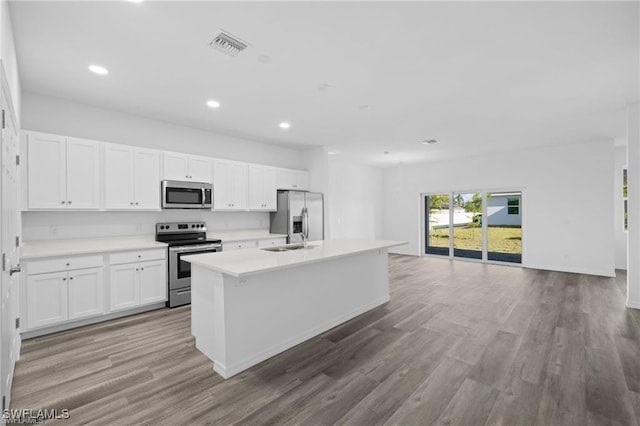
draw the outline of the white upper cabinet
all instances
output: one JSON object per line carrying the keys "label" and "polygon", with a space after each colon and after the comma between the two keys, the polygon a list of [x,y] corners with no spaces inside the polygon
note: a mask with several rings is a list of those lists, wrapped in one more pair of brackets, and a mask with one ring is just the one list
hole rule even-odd
{"label": "white upper cabinet", "polygon": [[131,209],[135,208],[134,195],[134,163],[133,148],[126,146],[108,144],[105,150],[105,201],[107,209]]}
{"label": "white upper cabinet", "polygon": [[309,176],[308,172],[304,171],[287,169],[277,169],[277,189],[302,190],[309,190]]}
{"label": "white upper cabinet", "polygon": [[98,209],[100,205],[100,151],[98,142],[33,132],[28,132],[27,136],[28,200],[28,209]]}
{"label": "white upper cabinet", "polygon": [[106,208],[118,210],[135,209],[156,210],[160,209],[160,156],[158,151],[113,144],[108,144],[105,150],[105,198]]}
{"label": "white upper cabinet", "polygon": [[276,210],[277,204],[276,169],[268,166],[253,165],[249,165],[249,210]]}
{"label": "white upper cabinet", "polygon": [[214,210],[246,210],[248,206],[248,164],[244,163],[227,160],[214,160],[214,183]]}
{"label": "white upper cabinet", "polygon": [[97,142],[90,141],[74,138],[68,138],[66,146],[66,171],[67,193],[67,208],[82,209],[98,209],[100,206],[100,148]]}
{"label": "white upper cabinet", "polygon": [[165,180],[185,181],[202,182],[211,183],[212,179],[211,164],[212,162],[210,158],[192,155],[170,152],[164,152],[163,157],[163,176]]}
{"label": "white upper cabinet", "polygon": [[145,149],[134,149],[134,185],[135,207],[139,209],[160,209],[160,165],[160,155],[158,151]]}

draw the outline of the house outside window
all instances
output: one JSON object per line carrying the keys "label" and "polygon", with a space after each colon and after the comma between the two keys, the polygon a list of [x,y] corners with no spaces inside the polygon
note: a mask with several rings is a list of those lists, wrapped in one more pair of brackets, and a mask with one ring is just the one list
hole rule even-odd
{"label": "house outside window", "polygon": [[508,198],[507,203],[507,214],[510,215],[519,215],[520,211],[519,210],[519,202],[520,202],[519,198]]}

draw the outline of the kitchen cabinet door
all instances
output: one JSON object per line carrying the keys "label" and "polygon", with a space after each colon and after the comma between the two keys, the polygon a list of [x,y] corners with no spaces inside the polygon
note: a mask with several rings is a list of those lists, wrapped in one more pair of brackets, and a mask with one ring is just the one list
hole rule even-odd
{"label": "kitchen cabinet door", "polygon": [[106,208],[119,210],[128,209],[135,209],[134,192],[134,161],[133,148],[127,146],[110,144],[105,147],[105,192]]}
{"label": "kitchen cabinet door", "polygon": [[263,180],[263,198],[265,206],[265,210],[273,211],[277,210],[277,182],[276,169],[271,167],[265,167],[264,171]]}
{"label": "kitchen cabinet door", "polygon": [[294,181],[294,171],[286,169],[277,169],[277,189],[293,189]]}
{"label": "kitchen cabinet door", "polygon": [[29,329],[59,323],[68,320],[67,272],[51,273],[27,276],[27,324]]}
{"label": "kitchen cabinet door", "polygon": [[28,195],[28,208],[33,209],[65,209],[67,200],[66,183],[66,137],[33,132],[28,132],[27,137]]}
{"label": "kitchen cabinet door", "polygon": [[103,295],[104,290],[103,283],[103,267],[82,270],[70,271],[68,278],[68,289],[69,319],[76,319],[100,314],[104,312]]}
{"label": "kitchen cabinet door", "polygon": [[212,160],[206,157],[194,156],[189,156],[188,162],[189,164],[189,180],[195,182],[199,182],[212,183],[212,168],[211,166]]}
{"label": "kitchen cabinet door", "polygon": [[170,152],[163,152],[163,168],[164,170],[163,175],[165,180],[185,181],[189,180],[189,156],[185,154]]}
{"label": "kitchen cabinet door", "polygon": [[293,189],[300,190],[309,190],[309,173],[304,171],[295,171],[293,175],[294,175],[293,185]]}
{"label": "kitchen cabinet door", "polygon": [[160,205],[161,180],[160,178],[160,156],[159,151],[144,149],[135,149],[135,175],[134,179],[135,183],[135,209],[160,210]]}
{"label": "kitchen cabinet door", "polygon": [[139,268],[137,264],[124,264],[110,267],[109,286],[110,284],[110,311],[115,311],[135,307],[139,305],[140,298],[139,285]]}
{"label": "kitchen cabinet door", "polygon": [[98,209],[100,206],[100,187],[99,144],[96,142],[74,138],[68,138],[66,148],[66,163],[67,209]]}
{"label": "kitchen cabinet door", "polygon": [[249,210],[260,210],[267,211],[276,209],[277,200],[276,177],[276,170],[270,167],[255,165],[249,165],[248,206]]}
{"label": "kitchen cabinet door", "polygon": [[166,261],[153,261],[140,263],[139,268],[140,304],[146,304],[165,301],[167,300]]}
{"label": "kitchen cabinet door", "polygon": [[231,185],[232,189],[231,196],[233,210],[246,210],[248,207],[248,165],[244,163],[233,162],[230,167],[231,173]]}
{"label": "kitchen cabinet door", "polygon": [[232,167],[232,162],[223,160],[214,160],[214,168],[213,172],[214,180],[213,208],[216,210],[232,210],[233,206],[232,197],[233,187],[231,179]]}

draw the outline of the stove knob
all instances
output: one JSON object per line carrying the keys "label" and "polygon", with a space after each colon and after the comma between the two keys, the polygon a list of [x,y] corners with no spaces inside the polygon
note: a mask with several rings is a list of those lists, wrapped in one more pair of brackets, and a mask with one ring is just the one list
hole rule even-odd
{"label": "stove knob", "polygon": [[160,228],[162,231],[165,227],[164,226],[160,226]]}
{"label": "stove knob", "polygon": [[192,223],[191,228],[195,228],[195,225],[193,224]]}

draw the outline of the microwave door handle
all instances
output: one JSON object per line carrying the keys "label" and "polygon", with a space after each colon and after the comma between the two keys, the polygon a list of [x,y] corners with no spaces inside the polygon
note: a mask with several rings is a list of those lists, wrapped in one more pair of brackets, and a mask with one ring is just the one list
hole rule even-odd
{"label": "microwave door handle", "polygon": [[205,208],[206,196],[206,192],[204,187],[205,186],[201,187],[202,205],[203,210]]}

